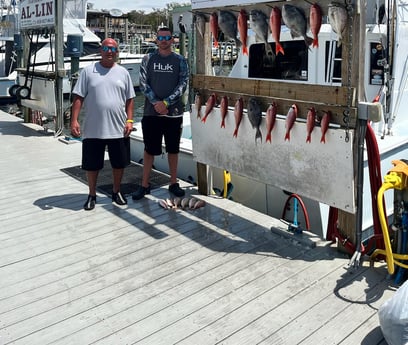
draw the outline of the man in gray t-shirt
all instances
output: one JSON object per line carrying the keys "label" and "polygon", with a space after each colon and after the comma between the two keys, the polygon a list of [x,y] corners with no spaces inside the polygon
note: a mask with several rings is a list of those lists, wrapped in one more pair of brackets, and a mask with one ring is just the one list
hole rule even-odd
{"label": "man in gray t-shirt", "polygon": [[[96,188],[98,173],[103,168],[104,162],[105,148],[108,148],[109,157],[113,173],[113,180],[112,201],[119,205],[127,205],[127,199],[119,192],[124,169],[130,162],[130,141],[129,136],[133,128],[133,116],[135,92],[131,78],[128,71],[116,63],[118,48],[115,40],[108,38],[102,42],[100,62],[89,65],[82,70],[73,91],[74,97],[71,118],[71,132],[74,137],[82,137],[82,167],[87,173],[89,192],[88,197],[84,205],[84,210],[92,210],[96,203]],[[83,122],[82,131],[78,121],[79,113],[84,104],[86,114]]]}

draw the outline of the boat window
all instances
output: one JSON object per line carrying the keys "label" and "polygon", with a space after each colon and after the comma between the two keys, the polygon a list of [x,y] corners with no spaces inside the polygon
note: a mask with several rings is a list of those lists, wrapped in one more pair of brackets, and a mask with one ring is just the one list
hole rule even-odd
{"label": "boat window", "polygon": [[[265,46],[263,43],[251,44],[249,51],[249,67],[248,76],[254,78],[262,78],[286,80],[297,80],[308,81],[308,52],[304,41],[296,40],[298,41],[293,41],[281,42],[285,52],[285,56],[281,54],[269,56],[265,55]],[[275,52],[275,43],[270,43],[273,52]]]}
{"label": "boat window", "polygon": [[336,83],[341,83],[342,79],[341,77],[342,57],[342,51],[341,46],[337,46],[337,41],[333,40],[325,41],[325,82],[329,84]]}

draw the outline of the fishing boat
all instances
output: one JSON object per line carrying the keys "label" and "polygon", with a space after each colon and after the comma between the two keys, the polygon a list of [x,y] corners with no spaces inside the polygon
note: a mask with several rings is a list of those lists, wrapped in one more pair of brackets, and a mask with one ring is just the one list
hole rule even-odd
{"label": "fishing boat", "polygon": [[[204,124],[198,113],[197,105],[192,104],[188,129],[192,135],[191,142],[183,141],[190,150],[181,151],[182,160],[193,160],[189,172],[179,168],[182,179],[191,176],[203,194],[213,194],[215,189],[223,189],[227,181],[232,188],[224,194],[236,201],[288,223],[288,229],[301,228],[312,231],[324,238],[341,241],[351,253],[360,247],[354,243],[365,242],[375,236],[376,190],[373,186],[381,184],[381,179],[393,166],[393,161],[407,156],[408,140],[406,108],[408,100],[406,84],[408,72],[406,36],[407,32],[407,0],[362,2],[358,1],[319,1],[320,19],[317,33],[316,22],[310,23],[312,4],[302,1],[252,1],[241,3],[230,0],[214,1],[191,1],[195,17],[205,18],[205,25],[197,29],[198,19],[193,33],[196,43],[197,64],[192,79],[192,92],[201,98],[203,115],[206,101],[214,92],[218,103],[210,112]],[[242,9],[247,15],[246,37],[248,53],[244,54],[241,45],[237,60],[228,75],[214,75],[210,63],[213,34],[210,17],[215,13],[220,17],[222,11],[231,11],[237,20]],[[256,131],[249,120],[248,100],[255,97],[261,109],[260,130],[262,134],[262,141],[256,139]],[[288,15],[286,24],[282,11],[292,10],[291,5],[307,25],[305,32],[298,34]],[[275,101],[277,108],[276,122],[271,132],[271,140],[266,142],[267,109]],[[237,125],[234,116],[234,105],[241,96],[245,107],[237,136],[232,136]],[[271,16],[273,7],[280,10],[279,36],[271,31]],[[266,42],[258,34],[260,22],[253,19],[262,12],[267,23]],[[225,128],[221,127],[221,99],[227,95],[229,102],[228,112],[225,120]],[[308,114],[311,107],[318,113],[307,142]],[[385,196],[386,213],[389,217],[394,211],[393,195],[389,194]],[[297,115],[289,125],[287,120],[293,105],[297,106]],[[235,31],[237,38],[243,38],[239,26]],[[330,121],[322,120],[325,112],[330,114]],[[284,53],[278,53],[277,42],[282,46]],[[299,199],[296,209],[290,201],[295,199]],[[378,162],[372,158],[378,148]],[[132,145],[137,145],[140,138],[135,137]],[[363,141],[371,134],[371,140]]]}

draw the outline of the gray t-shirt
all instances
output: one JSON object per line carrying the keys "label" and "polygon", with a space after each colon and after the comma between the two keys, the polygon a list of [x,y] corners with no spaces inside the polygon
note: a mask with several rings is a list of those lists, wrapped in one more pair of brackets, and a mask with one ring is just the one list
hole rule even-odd
{"label": "gray t-shirt", "polygon": [[87,66],[81,71],[78,80],[72,92],[84,98],[84,103],[85,115],[82,126],[82,139],[93,138],[107,139],[120,138],[124,136],[124,129],[127,117],[125,108],[127,100],[135,97],[135,93],[130,75],[124,67],[116,64],[111,68],[105,68],[98,62]]}

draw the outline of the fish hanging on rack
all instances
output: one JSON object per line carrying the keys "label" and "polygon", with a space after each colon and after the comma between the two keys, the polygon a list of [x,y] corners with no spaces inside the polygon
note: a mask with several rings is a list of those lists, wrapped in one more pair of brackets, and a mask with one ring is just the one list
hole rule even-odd
{"label": "fish hanging on rack", "polygon": [[334,3],[329,4],[328,11],[328,19],[333,31],[336,33],[338,37],[338,41],[337,46],[339,47],[342,43],[344,33],[347,23],[347,11],[345,7],[341,4],[336,2],[332,2]]}
{"label": "fish hanging on rack", "polygon": [[216,103],[216,97],[215,93],[212,93],[208,99],[207,99],[205,111],[204,117],[202,118],[202,122],[204,122],[205,123],[208,116],[210,114],[214,107]]}
{"label": "fish hanging on rack", "polygon": [[307,23],[304,11],[296,6],[285,4],[282,8],[282,17],[286,26],[290,29],[290,31],[292,38],[303,37],[305,42],[308,47],[313,43],[313,39],[306,35],[307,27]]}
{"label": "fish hanging on rack", "polygon": [[318,34],[319,34],[322,22],[322,11],[320,7],[317,3],[315,3],[311,6],[310,11],[309,19],[310,21],[310,30],[313,35],[313,40],[312,47],[317,47],[318,49]]}
{"label": "fish hanging on rack", "polygon": [[290,141],[290,132],[296,120],[298,112],[298,108],[296,104],[293,104],[290,108],[287,114],[285,124],[286,132],[284,140],[286,141],[286,140]]}
{"label": "fish hanging on rack", "polygon": [[241,96],[236,102],[234,108],[235,125],[235,129],[233,135],[233,137],[237,137],[238,134],[238,130],[243,116],[243,99]]}
{"label": "fish hanging on rack", "polygon": [[237,19],[233,13],[229,11],[224,10],[220,10],[218,14],[218,25],[219,29],[223,32],[224,36],[224,38],[228,38],[234,40],[237,47],[240,47],[241,43],[238,39],[237,36],[238,32],[237,23]]}
{"label": "fish hanging on rack", "polygon": [[200,13],[196,13],[195,16],[195,22],[196,28],[201,37],[204,38],[205,31],[206,19],[205,15]]}
{"label": "fish hanging on rack", "polygon": [[242,47],[242,52],[244,55],[248,55],[247,41],[248,25],[248,16],[247,12],[243,9],[241,9],[239,14],[238,17],[238,27],[239,37]]}
{"label": "fish hanging on rack", "polygon": [[218,43],[219,30],[218,23],[218,16],[216,12],[213,12],[210,16],[210,30],[213,36],[214,43],[214,47],[218,48],[219,44]]}
{"label": "fish hanging on rack", "polygon": [[220,107],[221,119],[222,119],[221,124],[221,128],[225,128],[225,119],[228,113],[228,98],[227,96],[223,96],[221,99]]}
{"label": "fish hanging on rack", "polygon": [[266,118],[265,116],[266,122],[267,133],[266,138],[266,142],[271,142],[272,136],[271,138],[271,133],[274,127],[276,121],[277,109],[277,104],[274,102],[272,102],[267,109],[266,114]]}
{"label": "fish hanging on rack", "polygon": [[275,56],[270,45],[267,40],[269,33],[269,29],[267,17],[262,11],[254,9],[250,11],[250,27],[255,33],[257,38],[263,42],[265,46],[266,56],[271,59],[275,59]]}
{"label": "fish hanging on rack", "polygon": [[202,102],[202,98],[200,94],[198,92],[195,97],[195,107],[198,119],[201,119],[201,114]]}
{"label": "fish hanging on rack", "polygon": [[248,100],[247,111],[248,117],[252,127],[256,129],[255,140],[255,144],[259,138],[262,143],[262,134],[260,130],[260,126],[262,119],[262,113],[259,101],[254,97],[250,97]]}
{"label": "fish hanging on rack", "polygon": [[281,22],[282,18],[280,9],[277,7],[273,7],[271,11],[270,17],[269,20],[269,24],[273,39],[274,39],[275,43],[275,52],[277,56],[280,52],[283,56],[284,54],[284,50],[280,42]]}
{"label": "fish hanging on rack", "polygon": [[322,118],[320,122],[321,130],[322,134],[320,142],[322,143],[326,143],[326,133],[328,129],[331,118],[331,112],[329,111],[325,111]]}
{"label": "fish hanging on rack", "polygon": [[311,134],[315,126],[316,120],[316,111],[314,107],[311,107],[308,112],[307,115],[307,121],[306,119],[307,125],[307,134],[306,143],[311,143]]}

